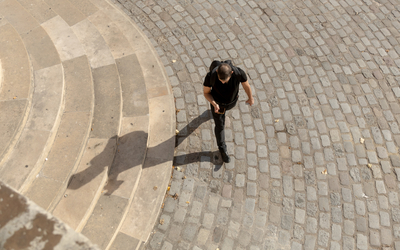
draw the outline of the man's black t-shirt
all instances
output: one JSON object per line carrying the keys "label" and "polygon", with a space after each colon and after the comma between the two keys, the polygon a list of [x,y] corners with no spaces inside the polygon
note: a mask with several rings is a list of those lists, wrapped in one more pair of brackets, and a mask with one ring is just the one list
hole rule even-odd
{"label": "man's black t-shirt", "polygon": [[216,70],[214,73],[210,72],[206,75],[203,85],[207,87],[212,87],[211,94],[216,102],[220,104],[228,104],[232,102],[237,98],[239,90],[239,83],[247,81],[247,76],[245,72],[240,68],[236,67],[240,74],[238,75],[234,72],[228,82],[224,84],[219,80],[217,75],[212,78],[216,79],[214,84],[211,83],[211,74],[217,74]]}

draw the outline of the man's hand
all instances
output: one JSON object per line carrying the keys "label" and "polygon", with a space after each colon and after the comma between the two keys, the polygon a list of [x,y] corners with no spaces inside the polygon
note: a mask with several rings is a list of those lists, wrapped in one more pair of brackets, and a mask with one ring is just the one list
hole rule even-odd
{"label": "man's hand", "polygon": [[219,110],[219,105],[214,101],[210,103],[214,106],[214,111],[216,114]]}
{"label": "man's hand", "polygon": [[248,82],[248,81],[244,82],[241,82],[242,85],[248,97],[248,100],[245,102],[251,106],[254,104],[254,97],[253,99],[251,88]]}
{"label": "man's hand", "polygon": [[204,86],[203,89],[204,95],[207,100],[212,104],[214,108],[214,112],[217,113],[219,110],[219,106],[214,100],[211,94],[211,87],[208,87]]}
{"label": "man's hand", "polygon": [[251,106],[254,104],[254,98],[250,97],[252,98],[250,98],[245,102]]}

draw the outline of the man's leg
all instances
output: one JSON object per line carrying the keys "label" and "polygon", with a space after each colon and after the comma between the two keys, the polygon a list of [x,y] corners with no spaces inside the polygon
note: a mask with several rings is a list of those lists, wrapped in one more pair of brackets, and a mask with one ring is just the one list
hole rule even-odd
{"label": "man's leg", "polygon": [[225,135],[224,131],[225,121],[225,113],[223,114],[219,114],[215,113],[215,111],[213,105],[209,105],[211,106],[211,110],[215,125],[215,134],[218,148],[221,154],[221,156],[224,162],[229,162],[230,158],[227,153],[227,148],[225,142]]}

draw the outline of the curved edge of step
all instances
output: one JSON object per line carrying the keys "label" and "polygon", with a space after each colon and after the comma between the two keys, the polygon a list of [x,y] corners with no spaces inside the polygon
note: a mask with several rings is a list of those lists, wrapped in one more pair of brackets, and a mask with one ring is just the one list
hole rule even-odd
{"label": "curved edge of step", "polygon": [[[84,149],[77,158],[76,171],[72,179],[62,182],[69,188],[61,195],[56,196],[61,199],[54,207],[53,214],[59,217],[78,231],[87,232],[99,232],[92,227],[94,222],[101,217],[110,221],[101,221],[100,225],[111,224],[115,226],[111,231],[102,232],[109,238],[102,244],[109,249],[115,239],[121,239],[118,233],[125,233],[132,239],[138,238],[139,242],[146,241],[158,215],[167,187],[171,171],[175,139],[175,113],[173,97],[168,77],[162,63],[147,37],[124,13],[117,9],[107,1],[101,0],[93,0],[94,4],[106,13],[122,32],[133,50],[126,51],[116,47],[108,61],[102,65],[100,61],[93,60],[88,56],[89,63],[92,67],[92,77],[96,74],[103,75],[102,71],[112,70],[122,72],[122,67],[118,68],[118,63],[135,57],[140,63],[143,81],[146,85],[144,92],[135,92],[134,101],[124,97],[124,91],[119,93],[124,100],[120,107],[122,112],[117,119],[121,122],[118,129],[103,131],[101,127],[96,127],[98,123],[94,118],[91,122],[94,131],[90,131],[89,139],[82,145]],[[58,119],[49,134],[43,135],[45,148],[38,162],[41,167],[39,176],[43,175],[42,184],[33,189],[29,189],[31,182],[36,180],[37,175],[33,172],[23,188],[29,194],[42,194],[49,190],[60,190],[61,179],[56,182],[47,177],[52,175],[52,168],[45,168],[51,164],[52,157],[45,161],[46,156],[51,155],[54,151],[53,147],[61,137],[58,136],[67,134],[69,129],[63,130],[63,115],[73,116],[77,113],[69,113],[59,112]],[[73,57],[81,55],[83,51],[77,51],[78,54],[59,53],[59,58],[52,56],[49,61],[45,61],[43,57],[38,57],[38,50],[31,41],[42,34],[46,34],[46,25],[54,25],[62,21],[59,17],[55,16],[23,37],[26,47],[31,50],[30,56],[36,59],[32,64],[34,73],[41,71],[45,72],[48,68],[60,66],[62,71],[64,61]],[[75,215],[68,222],[68,213],[70,209],[66,201],[71,200],[78,194],[78,189],[80,194],[86,193],[89,198],[80,204],[78,199],[74,201],[74,205],[82,211]],[[138,216],[138,206],[144,202],[151,205],[146,223],[134,222],[129,219]],[[124,154],[131,154],[132,147],[137,148],[137,141],[140,141],[141,149],[136,151],[137,157],[123,157],[117,150],[126,150]],[[75,24],[73,30],[79,39],[83,37],[75,32],[85,30],[87,19]],[[43,203],[46,208],[53,209],[53,201],[58,199],[53,197]],[[138,236],[133,234],[129,231],[136,228],[144,234]],[[61,99],[60,110],[67,109],[68,104]],[[111,216],[99,216],[99,210],[104,214],[107,206]],[[28,120],[26,127],[35,125]],[[101,165],[101,168],[89,167],[96,164]],[[127,158],[130,165],[136,167],[126,167]],[[119,134],[119,138],[109,136],[114,134]],[[55,33],[61,37],[64,33]],[[47,36],[46,44],[51,40]],[[57,51],[53,44],[52,51]],[[62,161],[61,157],[53,160]],[[65,83],[63,78],[63,89],[65,89]],[[122,76],[118,75],[120,81]],[[150,178],[152,182],[146,181]]]}
{"label": "curved edge of step", "polygon": [[[57,64],[49,67],[34,71],[34,88],[32,98],[32,103],[30,113],[23,133],[18,143],[18,148],[9,159],[15,160],[9,167],[18,164],[18,168],[15,169],[14,179],[18,179],[18,190],[25,195],[28,186],[31,185],[39,173],[43,164],[47,161],[47,157],[57,136],[57,132],[61,123],[61,120],[64,109],[64,96],[65,86],[64,71],[61,64]],[[25,154],[27,155],[26,150],[27,142],[38,143],[37,149],[41,149],[41,151],[31,152],[29,159],[25,159],[31,167],[26,168],[28,171],[27,175],[23,175],[18,176],[22,171],[23,165],[20,157]],[[25,180],[20,178],[25,176]]]}
{"label": "curved edge of step", "polygon": [[[93,15],[71,27],[84,46],[91,66],[94,84],[95,106],[90,137],[76,171],[69,179],[66,190],[64,190],[58,203],[50,206],[48,210],[53,210],[53,214],[78,231],[82,230],[98,206],[102,206],[103,197],[107,196],[108,200],[105,204],[110,205],[115,204],[109,201],[114,197],[120,197],[128,201],[132,191],[136,188],[140,175],[144,157],[146,153],[148,132],[148,104],[147,95],[143,81],[143,86],[130,86],[129,75],[131,69],[123,66],[133,61],[135,56],[129,53],[123,57],[110,53],[109,43],[110,38],[104,28],[108,23],[98,18],[105,14],[96,11]],[[102,38],[102,47],[96,40],[96,44],[102,51],[109,50],[106,57],[96,57],[96,48],[91,49],[92,40],[85,34],[89,29],[89,34],[95,34],[97,38]],[[138,155],[127,162],[121,155],[123,150],[132,149],[132,143],[137,146],[136,141],[139,137],[140,144],[143,150],[138,150]],[[133,99],[123,104],[115,103],[113,99],[119,99],[120,94],[124,98],[130,95]],[[61,18],[57,17],[50,22],[57,23],[62,23]],[[113,114],[110,110],[118,111],[121,107],[122,113],[117,115]],[[114,120],[121,123],[106,124],[110,118]],[[127,169],[125,163],[136,166]],[[110,109],[110,101],[114,107]],[[145,91],[140,91],[141,87]]]}
{"label": "curved edge of step", "polygon": [[[51,144],[48,145],[49,149],[44,152],[45,160],[39,161],[38,172],[32,173],[29,179],[25,181],[22,190],[28,196],[44,208],[50,211],[54,208],[63,195],[68,183],[68,179],[75,171],[81,158],[89,136],[92,119],[93,109],[93,82],[91,69],[86,55],[82,45],[67,22],[60,16],[56,15],[44,21],[41,25],[51,40],[60,58],[64,78],[63,111],[61,114],[58,128],[55,132],[55,137]],[[43,188],[50,185],[51,189]]]}
{"label": "curved edge of step", "polygon": [[[1,171],[2,179],[10,185],[21,191],[24,189],[25,184],[33,181],[45,159],[47,154],[50,150],[55,138],[61,119],[64,108],[64,76],[63,69],[56,50],[48,35],[41,26],[37,26],[28,32],[21,35],[21,39],[25,47],[30,62],[32,89],[30,95],[30,101],[26,113],[26,118],[23,122],[20,134],[16,138],[12,149],[4,159]],[[17,12],[23,13],[27,16],[31,16],[20,6],[15,6]]]}
{"label": "curved edge of step", "polygon": [[104,4],[98,0],[92,0],[99,4],[99,8],[105,9],[110,17],[124,33],[135,50],[135,54],[141,66],[148,96],[149,114],[149,132],[146,156],[144,160],[143,167],[137,189],[133,191],[126,212],[106,249],[112,249],[118,244],[137,242],[140,246],[141,242],[146,242],[149,237],[160,211],[170,178],[171,174],[175,143],[175,106],[170,82],[160,58],[148,38],[130,18],[113,4],[108,1]]}
{"label": "curved edge of step", "polygon": [[[0,42],[2,46],[0,53],[0,108],[0,123],[2,133],[1,137],[0,156],[0,172],[6,161],[14,149],[22,133],[28,118],[32,99],[33,87],[33,78],[31,64],[28,53],[20,35],[15,28],[3,18],[0,28]],[[1,62],[2,57],[8,59]],[[12,130],[10,135],[8,129]]]}

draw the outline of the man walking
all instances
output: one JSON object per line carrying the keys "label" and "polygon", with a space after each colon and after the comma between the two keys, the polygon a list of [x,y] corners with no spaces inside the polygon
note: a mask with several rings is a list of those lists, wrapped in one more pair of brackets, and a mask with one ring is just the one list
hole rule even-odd
{"label": "man walking", "polygon": [[204,85],[203,90],[205,98],[210,102],[211,110],[215,125],[215,134],[218,147],[223,161],[227,163],[230,162],[230,158],[227,152],[227,148],[225,142],[225,132],[224,134],[225,117],[226,111],[231,109],[237,104],[239,89],[239,83],[241,83],[248,97],[247,103],[250,105],[254,104],[251,88],[248,82],[246,73],[241,69],[232,65],[230,61],[218,62],[220,61],[214,61],[210,67],[210,71],[206,76],[203,85]]}

